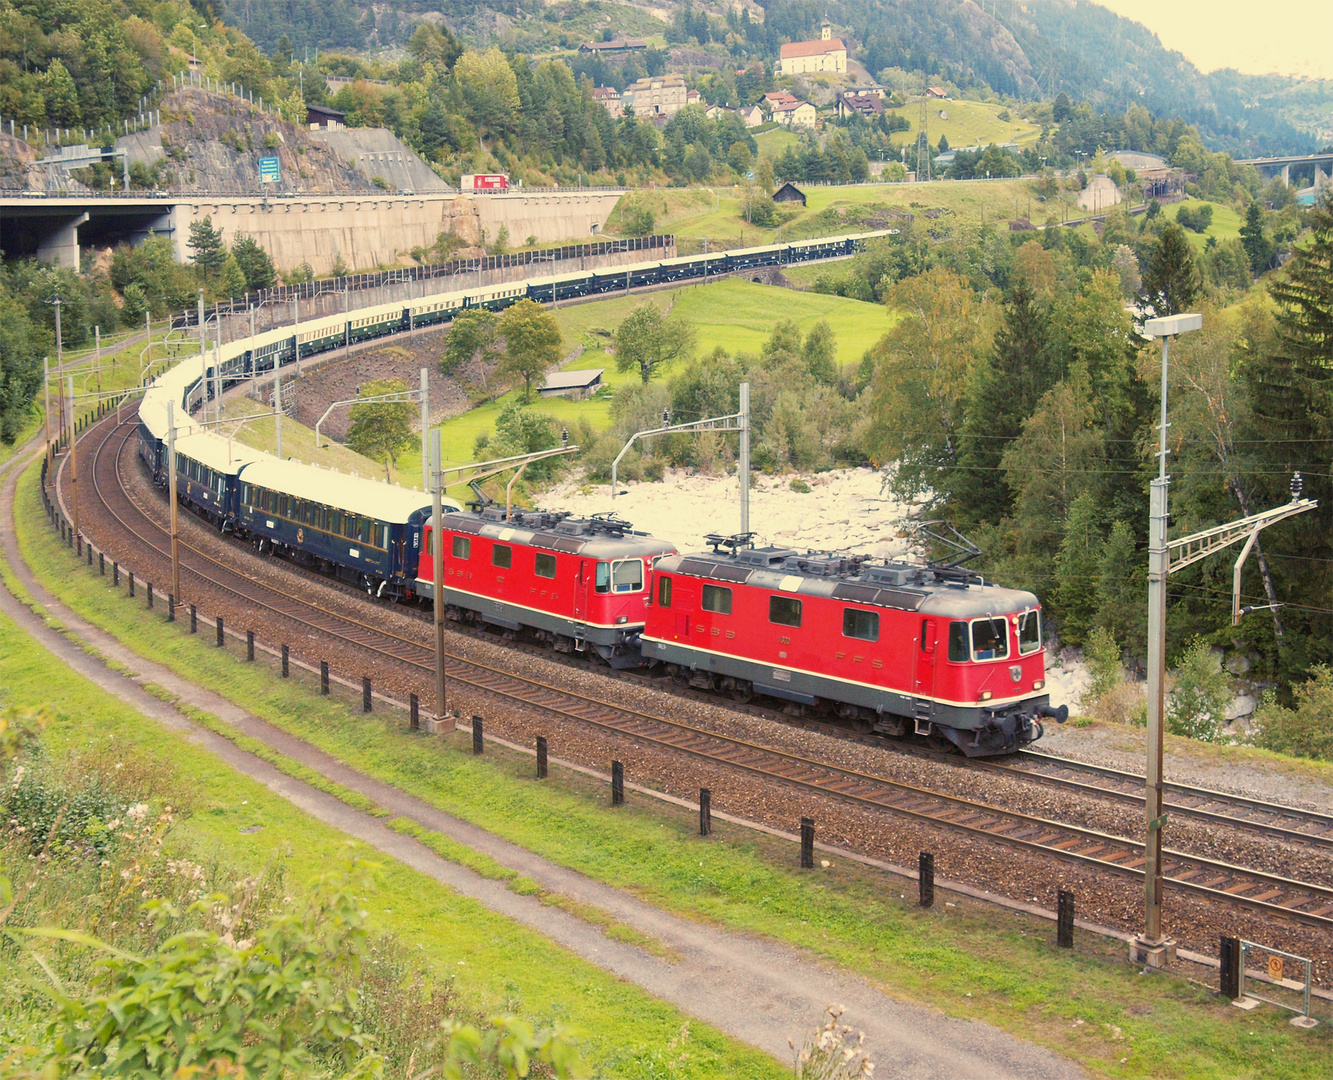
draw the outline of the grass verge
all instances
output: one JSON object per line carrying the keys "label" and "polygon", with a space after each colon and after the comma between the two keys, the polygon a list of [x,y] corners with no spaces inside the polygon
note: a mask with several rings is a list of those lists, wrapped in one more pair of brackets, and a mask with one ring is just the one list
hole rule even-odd
{"label": "grass verge", "polygon": [[[479,1010],[518,1011],[537,1024],[561,1022],[583,1031],[588,1058],[602,1076],[657,1078],[686,1018],[677,1010],[572,955],[540,936],[314,820],[257,782],[240,775],[181,735],[166,731],[64,667],[9,620],[0,615],[0,704],[22,708],[47,706],[55,718],[43,737],[51,753],[62,757],[102,750],[173,762],[181,785],[191,792],[192,813],[178,825],[178,834],[201,858],[213,857],[253,874],[275,860],[283,866],[289,889],[300,890],[306,882],[353,857],[378,863],[378,890],[365,901],[375,929],[395,934],[411,947],[435,979],[455,982],[463,1000]],[[680,1077],[731,1076],[774,1079],[787,1073],[778,1063],[703,1024],[692,1023],[688,1060],[680,1063]],[[608,936],[626,940],[604,913],[600,922]],[[262,749],[268,761],[282,756],[237,738],[245,749]],[[317,786],[343,797],[343,793],[319,776]],[[283,770],[311,781],[295,762]],[[79,585],[98,588],[101,582],[79,575]],[[597,925],[596,911],[574,913]],[[59,549],[46,553],[58,565]]]}
{"label": "grass verge", "polygon": [[533,851],[679,914],[805,947],[886,987],[889,993],[930,1004],[956,1016],[989,1022],[1076,1059],[1099,1075],[1122,1077],[1324,1077],[1333,1039],[1327,1023],[1312,1032],[1296,1032],[1275,1009],[1242,1015],[1204,988],[1176,976],[1145,979],[1123,962],[1123,945],[1081,934],[1073,952],[1056,952],[1052,925],[960,897],[925,913],[906,901],[904,883],[839,859],[814,874],[795,870],[790,844],[723,824],[708,841],[696,837],[693,814],[637,801],[611,812],[608,793],[585,777],[560,775],[541,785],[529,780],[530,758],[493,751],[474,759],[456,738],[428,739],[405,732],[400,718],[362,717],[350,698],[318,698],[311,678],[275,681],[264,668],[166,627],[159,616],[121,599],[96,578],[70,571],[73,560],[46,530],[32,472],[21,487],[15,518],[21,542],[44,585],[89,620],[115,632],[125,643],[357,768]]}

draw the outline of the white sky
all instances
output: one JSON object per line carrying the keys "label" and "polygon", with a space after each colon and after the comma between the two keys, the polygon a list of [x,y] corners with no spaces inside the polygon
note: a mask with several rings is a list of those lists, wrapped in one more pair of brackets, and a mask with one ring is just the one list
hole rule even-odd
{"label": "white sky", "polygon": [[1229,67],[1251,74],[1273,73],[1333,78],[1333,0],[1097,0],[1102,5],[1155,31],[1165,47],[1180,51],[1203,72]]}

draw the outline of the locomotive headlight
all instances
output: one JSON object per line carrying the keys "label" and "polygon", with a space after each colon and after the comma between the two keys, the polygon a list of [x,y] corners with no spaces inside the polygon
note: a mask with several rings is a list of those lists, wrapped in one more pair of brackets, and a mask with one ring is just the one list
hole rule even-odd
{"label": "locomotive headlight", "polygon": [[617,624],[622,624],[628,622],[628,617],[625,615],[621,615],[616,619]]}
{"label": "locomotive headlight", "polygon": [[1033,690],[1039,690],[1043,689],[1045,684],[1044,680],[1039,679],[1033,682]]}
{"label": "locomotive headlight", "polygon": [[989,701],[992,697],[992,691],[982,691],[979,696],[979,700],[984,701]]}

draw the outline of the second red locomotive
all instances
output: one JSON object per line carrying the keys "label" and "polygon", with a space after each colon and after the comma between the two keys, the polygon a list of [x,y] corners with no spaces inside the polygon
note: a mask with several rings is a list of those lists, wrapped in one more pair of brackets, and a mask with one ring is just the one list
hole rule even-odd
{"label": "second red locomotive", "polygon": [[1008,753],[1042,737],[1042,718],[1066,719],[1067,707],[1051,708],[1045,685],[1041,616],[1035,595],[985,584],[977,574],[955,567],[919,567],[902,564],[872,565],[869,558],[749,546],[748,537],[711,537],[713,552],[663,558],[656,564],[653,597],[641,643],[646,662],[663,665],[679,683],[724,691],[742,701],[757,693],[810,706],[828,704],[842,718],[887,735],[901,736],[911,729],[940,749],[960,748],[968,757]]}

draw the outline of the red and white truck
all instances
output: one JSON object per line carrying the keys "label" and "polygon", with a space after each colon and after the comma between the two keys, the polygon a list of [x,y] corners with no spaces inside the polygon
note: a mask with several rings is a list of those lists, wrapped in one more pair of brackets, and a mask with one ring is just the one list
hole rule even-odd
{"label": "red and white truck", "polygon": [[509,177],[505,174],[462,174],[460,182],[460,190],[467,193],[485,193],[506,192],[509,187]]}

